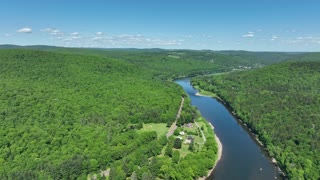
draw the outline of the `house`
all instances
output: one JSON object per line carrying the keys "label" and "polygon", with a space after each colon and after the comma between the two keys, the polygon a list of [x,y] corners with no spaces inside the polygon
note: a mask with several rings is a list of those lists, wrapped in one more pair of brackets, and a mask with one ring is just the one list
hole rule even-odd
{"label": "house", "polygon": [[184,143],[187,144],[191,144],[194,139],[192,136],[187,136],[187,137]]}
{"label": "house", "polygon": [[186,126],[189,128],[193,128],[193,124],[192,123],[188,123]]}
{"label": "house", "polygon": [[185,132],[181,131],[179,134],[182,136],[186,135],[185,134]]}

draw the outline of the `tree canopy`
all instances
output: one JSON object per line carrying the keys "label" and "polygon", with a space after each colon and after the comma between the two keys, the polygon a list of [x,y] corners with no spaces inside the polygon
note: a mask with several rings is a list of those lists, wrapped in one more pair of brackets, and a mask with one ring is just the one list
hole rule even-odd
{"label": "tree canopy", "polygon": [[[161,123],[172,124],[175,120],[181,101],[181,96],[185,95],[181,87],[171,82],[156,78],[155,70],[116,58],[78,54],[49,52],[44,51],[15,49],[17,50],[0,50],[0,147],[0,179],[86,179],[88,174],[97,173],[99,178],[100,171],[109,171],[109,179],[122,179],[133,176],[139,179],[147,179],[159,177],[192,178],[203,176],[213,164],[215,148],[208,145],[200,151],[187,156],[181,160],[180,154],[171,150],[171,156],[158,157],[169,142],[165,136],[158,136],[155,131],[137,131],[145,123]],[[193,173],[182,175],[180,169],[193,160],[190,156],[197,156],[197,162],[187,170]],[[194,110],[189,104],[184,107],[186,117],[191,117]],[[211,156],[203,161],[199,160],[202,156]],[[216,142],[207,141],[212,144]]]}

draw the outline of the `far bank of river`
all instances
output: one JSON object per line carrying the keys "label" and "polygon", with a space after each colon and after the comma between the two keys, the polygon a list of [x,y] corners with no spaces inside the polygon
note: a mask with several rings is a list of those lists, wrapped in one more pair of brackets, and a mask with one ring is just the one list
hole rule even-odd
{"label": "far bank of river", "polygon": [[189,78],[185,78],[174,81],[178,84],[183,87],[184,91],[189,95],[192,105],[196,106],[206,120],[214,126],[216,135],[220,140],[223,147],[221,158],[209,177],[206,179],[221,179],[225,180],[232,179],[257,179],[262,180],[281,179],[276,166],[272,163],[264,149],[253,139],[247,131],[235,118],[222,103],[215,99],[208,97],[195,95],[198,91],[191,86]]}

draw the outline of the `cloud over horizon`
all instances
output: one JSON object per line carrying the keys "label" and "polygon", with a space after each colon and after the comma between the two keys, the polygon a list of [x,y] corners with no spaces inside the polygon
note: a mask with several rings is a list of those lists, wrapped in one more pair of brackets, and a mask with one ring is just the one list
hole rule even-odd
{"label": "cloud over horizon", "polygon": [[19,33],[32,33],[32,29],[28,27],[23,27],[25,28],[22,28],[16,31]]}
{"label": "cloud over horizon", "polygon": [[249,32],[246,34],[242,35],[242,37],[247,38],[255,37],[254,36],[254,32]]}
{"label": "cloud over horizon", "polygon": [[56,36],[63,36],[64,34],[64,33],[57,29],[51,28],[47,28],[40,31],[46,32],[51,35]]}
{"label": "cloud over horizon", "polygon": [[95,35],[100,36],[101,36],[105,33],[101,32],[96,32]]}

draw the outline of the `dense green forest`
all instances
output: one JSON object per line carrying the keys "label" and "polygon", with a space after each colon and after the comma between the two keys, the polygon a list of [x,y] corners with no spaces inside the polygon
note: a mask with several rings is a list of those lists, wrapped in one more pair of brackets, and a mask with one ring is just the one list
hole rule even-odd
{"label": "dense green forest", "polygon": [[[207,171],[212,167],[216,158],[217,147],[213,137],[213,132],[209,126],[205,125],[207,140],[201,148],[189,148],[182,157],[177,149],[172,146],[176,140],[172,137],[168,138],[154,131],[139,131],[146,123],[158,123],[170,126],[174,121],[181,102],[181,97],[185,95],[181,87],[171,82],[157,78],[157,70],[137,65],[125,59],[100,56],[86,56],[81,54],[59,53],[35,50],[10,49],[12,50],[0,50],[0,147],[0,179],[87,179],[88,174],[99,177],[102,170],[111,179],[124,179],[130,177],[137,179],[193,179],[207,175]],[[190,100],[186,99],[181,118],[178,122],[181,126],[186,122],[191,122],[200,116],[190,104]],[[164,153],[165,149],[174,153]]]}
{"label": "dense green forest", "polygon": [[86,55],[110,58],[130,63],[137,66],[146,68],[154,72],[154,77],[162,80],[172,79],[183,76],[190,76],[201,75],[216,72],[227,72],[236,69],[249,69],[258,68],[275,63],[291,59],[292,58],[302,57],[309,53],[299,53],[265,52],[232,51],[188,50],[175,50],[153,49],[106,49],[84,48],[67,48],[48,46],[24,46],[4,45],[0,45],[0,49],[30,49],[68,54]]}
{"label": "dense green forest", "polygon": [[[202,143],[192,142],[189,147],[177,139],[178,132],[184,129],[184,124],[192,122],[201,115],[190,105],[190,101],[179,86],[167,80],[178,77],[239,70],[254,69],[282,61],[290,61],[280,66],[273,66],[248,72],[233,73],[213,78],[204,77],[193,82],[202,88],[216,92],[233,106],[241,118],[247,121],[283,167],[290,167],[289,174],[310,177],[317,177],[315,170],[318,166],[319,158],[314,158],[319,152],[311,150],[319,148],[319,144],[313,144],[319,137],[315,120],[320,115],[313,111],[318,106],[306,109],[304,105],[294,106],[297,101],[311,103],[318,102],[314,96],[319,92],[316,85],[310,86],[309,80],[318,85],[320,81],[315,77],[317,69],[310,70],[308,76],[295,66],[293,61],[300,60],[316,59],[318,53],[302,53],[301,54],[235,51],[206,51],[146,49],[109,49],[65,48],[46,46],[0,46],[0,126],[0,179],[85,179],[89,176],[100,178],[100,172],[110,179],[122,179],[129,177],[136,179],[195,179],[206,175],[216,159],[217,148],[211,128],[205,121],[199,121],[205,134],[207,141]],[[263,112],[267,112],[268,127],[264,129],[264,124],[257,120],[266,116],[260,111],[250,112],[253,104],[247,102],[259,96],[261,101],[266,99],[270,93],[275,98],[282,97],[281,104],[268,97],[269,102],[254,107],[265,107]],[[181,97],[186,97],[181,116],[177,121],[178,129],[169,139],[164,135],[175,119],[181,102]],[[292,117],[299,122],[285,127],[285,133],[278,132],[269,121],[274,118],[285,125]],[[187,136],[194,135],[195,141],[201,140],[200,129],[186,129]],[[259,94],[250,99],[246,87],[255,88],[254,84],[258,86],[253,92],[265,93],[262,99]],[[280,104],[290,113],[282,116],[279,108]],[[266,82],[269,82],[270,88],[260,92]],[[288,88],[297,99],[291,102],[292,96],[287,93]],[[290,136],[293,140],[284,145],[283,141]],[[283,73],[275,75],[282,77],[271,77],[273,71]],[[302,161],[301,155],[295,152],[300,150],[306,158]],[[251,86],[246,86],[243,79],[247,79]],[[308,90],[311,94],[300,93],[301,90]],[[266,108],[276,105],[269,113]],[[262,79],[258,74],[266,71]],[[273,82],[279,78],[279,86]],[[298,125],[301,133],[296,135]],[[295,84],[305,83],[296,88]],[[303,142],[309,135],[313,137]],[[251,112],[255,119],[251,120]],[[284,71],[280,67],[289,69]],[[225,91],[231,87],[232,91]],[[304,68],[315,67],[311,65]],[[310,116],[312,120],[305,119]]]}
{"label": "dense green forest", "polygon": [[[255,70],[235,72],[226,74],[193,78],[192,84],[202,89],[216,93],[221,98],[234,110],[238,117],[246,123],[258,137],[269,151],[270,155],[276,158],[279,164],[287,173],[290,179],[320,179],[320,133],[319,129],[320,125],[320,70],[319,53],[311,53],[296,59]],[[309,61],[317,59],[319,61]]]}

